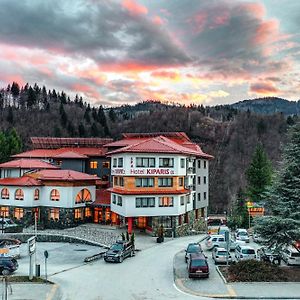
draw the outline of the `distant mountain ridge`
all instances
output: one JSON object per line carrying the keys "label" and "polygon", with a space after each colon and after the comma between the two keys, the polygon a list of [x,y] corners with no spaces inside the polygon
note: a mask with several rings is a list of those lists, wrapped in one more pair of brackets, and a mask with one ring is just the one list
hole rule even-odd
{"label": "distant mountain ridge", "polygon": [[243,111],[248,111],[254,112],[260,114],[267,114],[282,113],[285,115],[300,115],[300,100],[296,101],[290,101],[282,98],[274,97],[268,97],[264,98],[256,98],[258,99],[240,101],[236,103],[227,106],[235,109]]}

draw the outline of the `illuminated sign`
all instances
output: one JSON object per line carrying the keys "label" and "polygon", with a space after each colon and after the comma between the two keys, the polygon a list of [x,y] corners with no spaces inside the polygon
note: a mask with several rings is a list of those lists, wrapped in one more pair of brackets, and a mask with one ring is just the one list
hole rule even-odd
{"label": "illuminated sign", "polygon": [[[140,169],[136,169],[132,168],[129,170],[129,174],[132,175],[174,175],[174,170],[165,168],[154,168]],[[116,168],[111,170],[112,175],[125,175],[125,169]]]}

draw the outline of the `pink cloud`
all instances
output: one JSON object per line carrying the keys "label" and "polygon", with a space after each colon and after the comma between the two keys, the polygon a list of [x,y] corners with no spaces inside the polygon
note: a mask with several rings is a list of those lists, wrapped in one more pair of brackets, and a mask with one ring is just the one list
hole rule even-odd
{"label": "pink cloud", "polygon": [[71,86],[71,88],[72,90],[79,93],[80,92],[84,94],[89,97],[96,99],[100,97],[100,93],[94,89],[90,86],[84,84],[78,83],[76,83]]}
{"label": "pink cloud", "polygon": [[252,83],[250,86],[250,92],[258,94],[267,95],[276,95],[280,93],[280,90],[271,82],[255,82],[257,83]]}
{"label": "pink cloud", "polygon": [[261,19],[265,16],[266,11],[264,5],[260,3],[240,3],[239,5],[239,9],[249,12],[250,15],[255,17]]}
{"label": "pink cloud", "polygon": [[10,83],[14,82],[18,83],[20,86],[24,86],[25,84],[25,80],[20,75],[16,74],[4,74],[2,71],[0,74],[0,80],[8,84],[12,84]]}
{"label": "pink cloud", "polygon": [[131,14],[136,15],[144,15],[148,13],[148,9],[144,6],[140,4],[139,4],[133,0],[123,0],[122,5],[124,8],[128,10]]}
{"label": "pink cloud", "polygon": [[152,19],[153,23],[160,26],[164,24],[164,21],[158,16],[154,16]]}
{"label": "pink cloud", "polygon": [[180,75],[176,72],[170,71],[155,71],[157,72],[152,72],[151,76],[152,75],[154,77],[164,78],[173,80],[177,80],[180,79]]}

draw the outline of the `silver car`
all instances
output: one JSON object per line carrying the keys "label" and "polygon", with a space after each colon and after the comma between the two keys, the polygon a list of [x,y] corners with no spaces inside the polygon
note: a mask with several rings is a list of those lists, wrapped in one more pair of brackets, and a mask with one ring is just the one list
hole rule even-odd
{"label": "silver car", "polygon": [[212,259],[214,260],[215,264],[220,263],[226,263],[228,257],[228,262],[230,263],[232,262],[232,258],[230,252],[226,252],[228,251],[224,248],[214,248],[212,252]]}
{"label": "silver car", "polygon": [[237,229],[236,233],[235,234],[236,240],[241,241],[245,241],[247,243],[251,242],[250,241],[250,239],[248,233],[246,229]]}

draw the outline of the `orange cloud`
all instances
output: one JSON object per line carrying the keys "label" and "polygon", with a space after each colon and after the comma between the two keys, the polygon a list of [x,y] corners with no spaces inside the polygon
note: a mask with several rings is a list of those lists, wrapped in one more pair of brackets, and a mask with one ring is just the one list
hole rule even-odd
{"label": "orange cloud", "polygon": [[131,14],[136,15],[144,15],[148,13],[148,9],[144,6],[135,2],[134,0],[123,0],[122,5],[124,8],[128,10]]}
{"label": "orange cloud", "polygon": [[276,95],[280,93],[280,90],[274,86],[274,84],[270,82],[255,82],[257,83],[252,83],[250,86],[250,92],[253,93],[265,95]]}
{"label": "orange cloud", "polygon": [[172,80],[175,80],[176,81],[181,79],[181,77],[179,73],[178,72],[170,71],[155,71],[157,72],[153,72],[152,71],[151,76],[156,77]]}
{"label": "orange cloud", "polygon": [[20,86],[24,86],[25,85],[25,81],[20,75],[16,74],[6,74],[0,73],[0,80],[7,83],[8,84],[12,84],[10,83],[14,82],[18,83]]}
{"label": "orange cloud", "polygon": [[71,86],[71,89],[76,92],[81,92],[87,96],[96,99],[100,97],[100,96],[99,92],[98,92],[90,86],[78,83],[76,83]]}
{"label": "orange cloud", "polygon": [[238,5],[241,9],[246,11],[253,16],[253,15],[258,18],[261,19],[265,16],[266,11],[264,5],[259,3],[242,3]]}
{"label": "orange cloud", "polygon": [[153,23],[160,26],[164,24],[164,21],[158,16],[154,16],[152,19]]}

